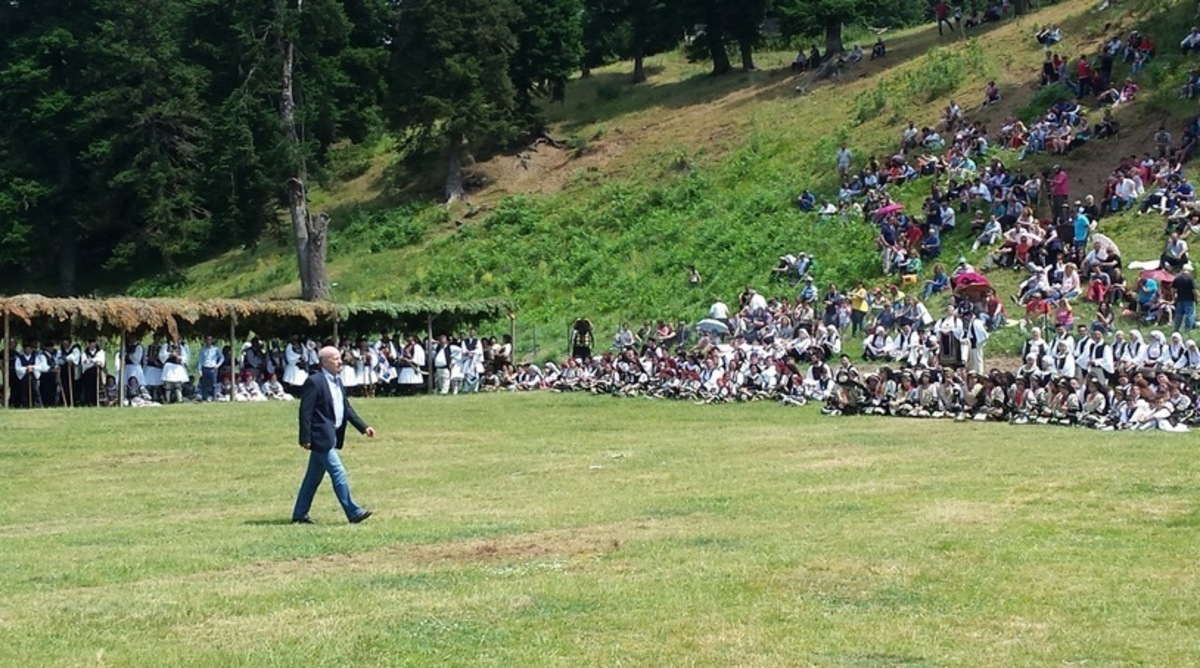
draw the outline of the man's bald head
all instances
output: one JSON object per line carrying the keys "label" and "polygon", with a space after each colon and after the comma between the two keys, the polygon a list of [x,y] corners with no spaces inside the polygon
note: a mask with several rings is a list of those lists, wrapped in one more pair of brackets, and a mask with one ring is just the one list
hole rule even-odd
{"label": "man's bald head", "polygon": [[319,359],[321,367],[332,374],[336,375],[340,373],[342,365],[342,357],[339,349],[332,346],[325,346],[319,350]]}

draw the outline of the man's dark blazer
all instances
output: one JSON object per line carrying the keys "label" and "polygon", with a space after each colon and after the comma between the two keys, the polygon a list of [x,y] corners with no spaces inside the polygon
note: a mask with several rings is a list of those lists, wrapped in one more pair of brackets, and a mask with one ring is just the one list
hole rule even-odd
{"label": "man's dark blazer", "polygon": [[312,449],[323,452],[334,448],[341,449],[344,443],[346,424],[351,424],[361,433],[366,432],[367,426],[350,405],[348,398],[343,389],[344,419],[341,428],[335,429],[335,418],[332,395],[323,372],[319,371],[309,376],[302,390],[299,415],[299,445],[310,444]]}

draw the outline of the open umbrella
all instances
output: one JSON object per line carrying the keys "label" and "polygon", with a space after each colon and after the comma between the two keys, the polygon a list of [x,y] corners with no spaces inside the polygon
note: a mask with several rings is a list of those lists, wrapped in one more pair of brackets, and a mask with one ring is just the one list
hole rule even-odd
{"label": "open umbrella", "polygon": [[710,318],[706,318],[697,323],[696,328],[698,331],[724,335],[729,333],[729,329],[726,324],[718,320]]}
{"label": "open umbrella", "polygon": [[974,272],[963,272],[952,279],[955,294],[960,297],[964,297],[974,302],[982,301],[992,289],[989,281],[983,276]]}
{"label": "open umbrella", "polygon": [[903,204],[897,203],[886,205],[876,210],[875,214],[876,218],[881,220],[889,215],[902,211],[904,208]]}
{"label": "open umbrella", "polygon": [[1158,281],[1159,284],[1173,284],[1174,276],[1167,271],[1160,269],[1154,269],[1152,270],[1145,270],[1139,275],[1139,279],[1152,279]]}

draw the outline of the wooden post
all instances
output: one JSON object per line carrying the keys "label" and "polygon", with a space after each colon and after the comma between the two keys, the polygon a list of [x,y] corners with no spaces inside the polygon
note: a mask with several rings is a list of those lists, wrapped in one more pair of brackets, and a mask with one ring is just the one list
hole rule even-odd
{"label": "wooden post", "polygon": [[333,323],[333,336],[334,346],[340,346],[339,327],[339,321],[337,313],[335,313]]}
{"label": "wooden post", "polygon": [[[228,361],[230,372],[231,390],[228,398],[231,405],[234,401],[233,392],[236,376],[235,361],[240,351],[236,343],[236,322],[237,324],[236,314],[231,314],[230,331],[230,358]],[[218,377],[215,382],[214,393],[215,395],[216,387],[220,384],[218,372]]]}
{"label": "wooden post", "polygon": [[11,379],[10,375],[11,363],[10,338],[10,316],[6,306],[3,315],[3,362],[4,366],[3,373],[3,407],[8,409],[11,390],[10,383]]}
{"label": "wooden post", "polygon": [[510,324],[510,336],[512,348],[512,358],[510,362],[515,368],[517,353],[516,326],[515,323],[515,313],[509,312]]}
{"label": "wooden post", "polygon": [[427,316],[427,334],[426,357],[427,373],[426,377],[427,385],[427,393],[433,393],[435,389],[434,362],[434,357],[432,353],[434,343],[433,336],[433,316],[430,312]]}
{"label": "wooden post", "polygon": [[123,329],[120,333],[120,345],[117,358],[118,364],[116,365],[118,382],[118,407],[124,407],[126,396],[126,372],[125,368],[127,363],[126,356],[126,348],[127,344],[126,337],[126,333]]}

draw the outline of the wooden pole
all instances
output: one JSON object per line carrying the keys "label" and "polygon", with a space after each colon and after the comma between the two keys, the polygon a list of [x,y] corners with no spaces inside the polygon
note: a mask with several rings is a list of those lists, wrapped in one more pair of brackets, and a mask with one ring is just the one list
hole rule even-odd
{"label": "wooden pole", "polygon": [[[235,365],[235,361],[240,351],[236,344],[236,314],[232,314],[230,325],[230,359],[228,360],[230,373],[231,390],[228,399],[232,404],[234,400],[233,395],[233,389],[236,377]],[[217,388],[220,384],[219,375],[215,382],[214,395]]]}
{"label": "wooden pole", "polygon": [[118,353],[117,377],[118,379],[118,407],[124,407],[126,396],[126,382],[125,377],[127,372],[126,367],[128,363],[126,349],[127,344],[126,337],[126,333],[123,329],[120,333],[120,347]]}
{"label": "wooden pole", "polygon": [[509,313],[510,323],[510,337],[512,349],[510,364],[515,365],[515,361],[517,353],[516,326],[515,323],[516,318],[515,313]]}
{"label": "wooden pole", "polygon": [[6,307],[3,316],[3,362],[4,366],[3,373],[3,407],[8,409],[11,390],[10,385],[11,354],[10,347],[10,316]]}
{"label": "wooden pole", "polygon": [[433,393],[435,382],[434,371],[434,361],[432,351],[434,343],[433,336],[433,316],[431,312],[427,316],[427,333],[426,356],[427,376],[426,374],[427,388],[427,393]]}
{"label": "wooden pole", "polygon": [[333,323],[333,340],[335,346],[340,346],[339,327],[339,322],[337,314],[335,312]]}

